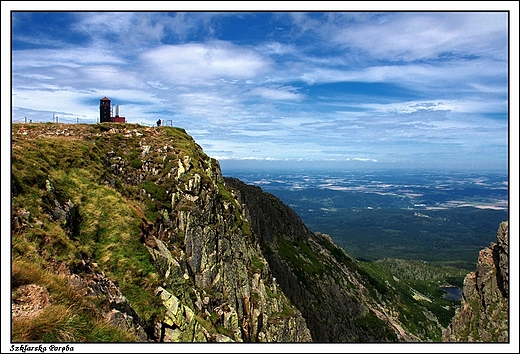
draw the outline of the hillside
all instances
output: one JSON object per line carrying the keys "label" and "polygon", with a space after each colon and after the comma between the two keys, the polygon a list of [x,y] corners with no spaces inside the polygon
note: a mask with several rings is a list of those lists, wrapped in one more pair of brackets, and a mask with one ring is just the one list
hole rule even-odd
{"label": "hillside", "polygon": [[[258,187],[247,185],[234,178],[225,178],[226,184],[240,191],[239,199],[250,208],[248,218],[252,229],[258,236],[262,251],[282,289],[306,319],[314,341],[326,342],[423,341],[441,342],[441,332],[453,316],[459,302],[447,300],[440,286],[461,284],[465,274],[464,270],[435,266],[434,272],[421,262],[388,259],[380,262],[358,262],[333,242],[329,235],[310,232],[294,211],[286,206],[272,194],[264,192]],[[409,273],[414,272],[413,276],[400,271],[405,268]],[[391,266],[397,262],[400,266]]]}
{"label": "hillside", "polygon": [[104,123],[96,125],[41,124],[13,125],[11,190],[12,204],[12,341],[17,342],[282,342],[368,342],[439,341],[458,304],[442,299],[438,278],[420,282],[397,278],[376,263],[362,263],[353,259],[324,234],[310,232],[293,210],[268,193],[234,179],[223,178],[217,161],[205,155],[201,147],[182,129],[169,127],[151,128],[137,125]]}
{"label": "hillside", "polygon": [[13,126],[12,161],[12,244],[13,341],[310,341],[311,337],[301,314],[277,288],[259,251],[255,237],[242,214],[242,209],[226,188],[222,179],[218,162],[204,155],[201,148],[182,129],[168,128],[155,129],[131,125],[46,125]]}

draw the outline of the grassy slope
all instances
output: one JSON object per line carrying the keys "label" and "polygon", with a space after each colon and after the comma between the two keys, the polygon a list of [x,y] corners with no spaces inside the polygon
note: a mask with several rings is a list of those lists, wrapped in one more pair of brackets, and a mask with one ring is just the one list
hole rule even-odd
{"label": "grassy slope", "polygon": [[395,259],[386,259],[378,262],[358,262],[362,269],[361,273],[383,296],[387,302],[398,314],[398,318],[407,330],[423,339],[437,342],[441,341],[442,329],[448,326],[455,313],[456,308],[460,305],[460,301],[449,300],[444,297],[445,293],[440,286],[456,286],[461,287],[466,271],[456,268],[435,266],[421,262]]}
{"label": "grassy slope", "polygon": [[[128,341],[134,338],[107,324],[90,308],[91,304],[83,303],[66,284],[65,274],[57,274],[50,271],[57,262],[62,262],[72,269],[83,259],[95,262],[108,277],[115,280],[138,314],[149,324],[158,313],[160,307],[152,291],[157,285],[158,275],[150,262],[148,252],[139,240],[139,227],[148,207],[137,199],[138,188],[128,187],[121,193],[108,186],[104,179],[108,172],[102,160],[108,151],[115,151],[117,155],[127,157],[130,164],[137,159],[135,148],[138,144],[136,139],[124,142],[116,134],[111,138],[97,134],[110,127],[104,126],[73,126],[75,138],[64,135],[28,140],[24,134],[34,135],[36,130],[45,131],[56,127],[42,124],[23,126],[13,126],[12,167],[12,214],[29,212],[25,228],[12,235],[12,287],[33,283],[49,289],[51,297],[56,299],[35,321],[13,320],[13,341]],[[57,195],[69,199],[76,205],[82,218],[79,230],[74,235],[61,223],[52,219],[47,211],[53,207],[46,202]],[[189,154],[194,148],[192,139],[181,130],[169,129],[168,139],[174,139],[181,153]],[[81,323],[93,324],[85,328]]]}

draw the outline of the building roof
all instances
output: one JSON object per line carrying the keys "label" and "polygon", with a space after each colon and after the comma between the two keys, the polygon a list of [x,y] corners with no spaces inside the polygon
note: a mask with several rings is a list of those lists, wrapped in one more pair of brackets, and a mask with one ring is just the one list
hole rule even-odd
{"label": "building roof", "polygon": [[100,100],[102,101],[110,101],[110,99],[105,96],[105,97]]}

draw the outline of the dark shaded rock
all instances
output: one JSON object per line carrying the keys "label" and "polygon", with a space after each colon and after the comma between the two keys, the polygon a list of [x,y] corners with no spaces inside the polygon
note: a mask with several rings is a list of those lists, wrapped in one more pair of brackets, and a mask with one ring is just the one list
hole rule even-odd
{"label": "dark shaded rock", "polygon": [[375,342],[398,341],[417,341],[415,337],[407,334],[396,321],[386,314],[384,308],[379,305],[369,296],[368,291],[360,281],[356,271],[357,267],[354,261],[342,250],[321,234],[313,234],[304,224],[296,213],[276,197],[263,191],[258,187],[247,185],[236,178],[225,178],[226,185],[235,189],[235,194],[243,205],[253,232],[258,235],[260,246],[272,272],[283,291],[302,313],[312,334],[313,341],[322,342]]}
{"label": "dark shaded rock", "polygon": [[47,192],[42,199],[44,203],[44,207],[46,211],[52,218],[62,224],[65,230],[67,230],[71,236],[75,236],[79,235],[79,231],[81,220],[81,216],[77,207],[68,196],[65,195],[62,191],[55,188],[49,180],[46,180],[46,190]]}

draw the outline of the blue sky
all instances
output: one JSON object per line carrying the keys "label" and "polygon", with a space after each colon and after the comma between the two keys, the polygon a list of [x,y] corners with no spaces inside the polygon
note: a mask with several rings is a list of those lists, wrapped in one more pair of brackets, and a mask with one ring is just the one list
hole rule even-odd
{"label": "blue sky", "polygon": [[[275,2],[260,6],[258,2],[59,2],[30,2],[2,1],[2,153],[10,151],[10,123],[31,119],[36,122],[51,122],[54,113],[63,122],[95,123],[99,116],[99,99],[108,96],[129,122],[152,124],[158,119],[170,120],[193,136],[208,155],[219,159],[223,170],[235,168],[363,168],[489,169],[502,172],[508,170],[508,147],[510,151],[510,213],[512,234],[517,236],[518,194],[518,22],[518,2],[323,2]],[[2,211],[9,210],[10,161],[9,156],[2,156]],[[158,10],[154,12],[98,13],[101,5],[107,9]],[[92,12],[30,13],[34,10],[64,10],[65,5],[68,10],[87,10]],[[9,233],[10,217],[6,211],[2,215],[3,232]],[[473,11],[482,10],[511,10],[509,24],[505,13]],[[9,288],[9,274],[2,274],[2,288]],[[512,47],[508,64],[508,31]],[[362,12],[358,10],[388,10],[392,12]],[[469,12],[437,12],[441,10],[465,10]],[[228,12],[240,6],[241,13]],[[169,8],[183,12],[163,12]],[[513,236],[511,249],[517,249]],[[508,103],[512,114],[508,122]],[[253,12],[271,9],[275,12]]]}
{"label": "blue sky", "polygon": [[172,120],[173,124],[187,130],[211,157],[218,158],[223,166],[258,166],[262,163],[280,166],[332,166],[372,168],[384,167],[483,169],[508,170],[508,12],[413,12],[291,11],[256,12],[251,10],[238,12],[12,12],[12,28],[12,121],[51,121],[56,114],[61,122],[95,123],[99,116],[99,99],[108,96],[130,123],[154,124],[159,119]]}

